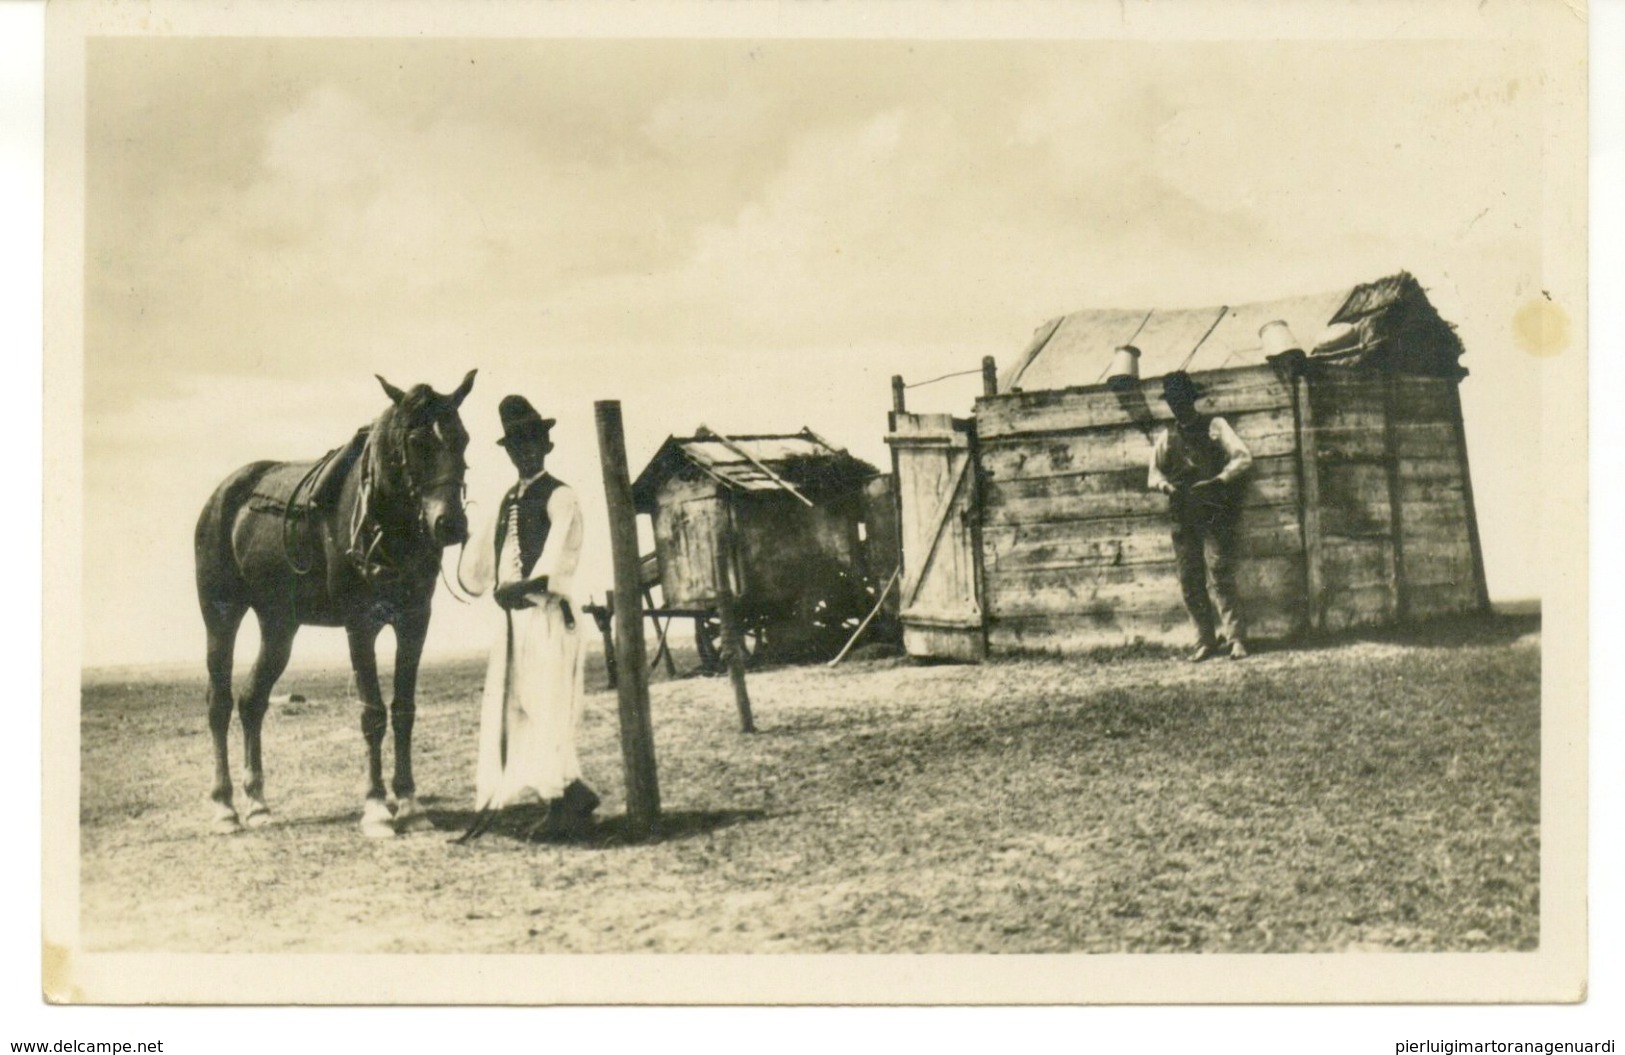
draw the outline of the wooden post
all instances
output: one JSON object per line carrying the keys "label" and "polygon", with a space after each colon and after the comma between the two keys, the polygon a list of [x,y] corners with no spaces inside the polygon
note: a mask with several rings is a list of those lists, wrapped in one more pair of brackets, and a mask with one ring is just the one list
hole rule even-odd
{"label": "wooden post", "polygon": [[617,664],[612,627],[612,621],[614,610],[614,596],[612,592],[607,598],[607,605],[587,604],[583,610],[592,617],[603,639],[604,654],[608,687],[612,689],[617,688]]}
{"label": "wooden post", "polygon": [[659,826],[660,804],[648,690],[648,668],[645,654],[640,597],[640,568],[635,511],[632,499],[620,404],[617,400],[596,401],[595,414],[610,529],[615,587],[614,609],[619,655],[617,692],[629,831],[635,838],[654,834]]}
{"label": "wooden post", "polygon": [[1397,435],[1399,406],[1396,375],[1388,370],[1383,379],[1384,456],[1390,520],[1392,588],[1396,622],[1403,623],[1409,621],[1409,601],[1408,578],[1406,568]]}
{"label": "wooden post", "polygon": [[731,569],[734,550],[732,533],[725,523],[719,530],[715,559],[717,606],[722,629],[721,640],[724,661],[728,669],[744,734],[756,732],[746,683],[743,638],[733,594]]}
{"label": "wooden post", "polygon": [[[904,552],[900,466],[900,457],[897,444],[893,440],[898,428],[899,416],[905,412],[903,380],[900,374],[892,377],[893,409],[887,416],[887,435],[886,440],[891,459],[892,497],[893,516],[896,527],[896,567],[901,577],[904,570]],[[899,602],[899,617],[901,612],[901,602]]]}
{"label": "wooden post", "polygon": [[1302,468],[1300,498],[1302,514],[1308,612],[1307,625],[1310,630],[1319,631],[1325,629],[1327,601],[1326,596],[1323,536],[1321,524],[1320,466],[1318,428],[1316,409],[1318,371],[1299,370],[1295,381],[1299,418],[1297,422],[1297,452],[1299,464]]}
{"label": "wooden post", "polygon": [[991,356],[985,356],[982,361],[983,393],[985,397],[991,397],[997,395],[997,372],[995,358]]}
{"label": "wooden post", "polygon": [[1278,380],[1288,389],[1293,417],[1295,503],[1299,533],[1299,552],[1303,591],[1294,607],[1296,612],[1291,632],[1295,634],[1308,630],[1315,624],[1311,597],[1319,592],[1310,585],[1317,582],[1319,573],[1310,544],[1311,530],[1309,515],[1309,473],[1318,472],[1318,467],[1306,460],[1314,458],[1314,448],[1309,432],[1304,402],[1306,394],[1302,381],[1308,357],[1300,350],[1291,350],[1268,358]]}
{"label": "wooden post", "polygon": [[1468,458],[1462,407],[1459,388],[1460,382],[1467,374],[1462,370],[1448,385],[1452,427],[1455,434],[1469,537],[1474,568],[1477,608],[1485,613],[1493,611],[1489,596]]}

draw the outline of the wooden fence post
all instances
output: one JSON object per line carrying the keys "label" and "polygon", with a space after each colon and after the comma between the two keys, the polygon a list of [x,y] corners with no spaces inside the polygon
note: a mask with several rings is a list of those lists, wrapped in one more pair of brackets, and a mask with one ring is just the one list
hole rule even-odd
{"label": "wooden fence post", "polygon": [[734,549],[732,532],[725,526],[720,531],[716,549],[715,568],[718,611],[722,632],[722,646],[744,733],[756,732],[746,683],[743,639],[732,586],[731,568]]}
{"label": "wooden fence post", "polygon": [[615,587],[614,604],[618,659],[617,692],[629,833],[635,837],[651,836],[658,829],[660,806],[648,689],[648,670],[643,634],[636,514],[633,504],[620,405],[617,400],[595,401],[595,418],[609,519]]}
{"label": "wooden fence post", "polygon": [[613,637],[612,622],[614,610],[614,596],[611,592],[606,599],[606,605],[590,603],[584,607],[584,611],[592,617],[602,637],[607,681],[607,687],[611,689],[617,688],[617,662]]}

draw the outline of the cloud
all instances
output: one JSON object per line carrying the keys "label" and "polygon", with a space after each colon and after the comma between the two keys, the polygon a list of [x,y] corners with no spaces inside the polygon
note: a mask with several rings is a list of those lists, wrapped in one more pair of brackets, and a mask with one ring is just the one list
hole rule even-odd
{"label": "cloud", "polygon": [[690,157],[713,151],[737,151],[741,145],[762,140],[770,132],[766,120],[772,109],[767,96],[747,90],[743,83],[736,81],[719,91],[678,91],[660,100],[640,127],[641,135],[654,147]]}
{"label": "cloud", "polygon": [[[131,527],[86,565],[118,586],[126,615],[167,590],[189,622],[187,522],[218,476],[252,457],[310,457],[335,444],[377,403],[370,373],[450,387],[472,365],[482,372],[466,413],[481,453],[479,488],[499,487],[505,467],[489,445],[498,397],[522,390],[561,416],[561,472],[593,485],[592,400],[622,398],[635,463],[663,436],[705,423],[728,431],[813,428],[878,460],[890,373],[916,380],[1016,354],[1043,319],[1085,306],[1203,305],[1334,288],[1405,266],[1420,275],[1466,339],[1474,375],[1467,388],[1473,449],[1503,471],[1481,486],[1488,544],[1513,554],[1519,542],[1492,510],[1517,508],[1518,424],[1539,425],[1526,406],[1481,413],[1477,396],[1538,385],[1538,366],[1503,354],[1506,317],[1539,283],[1538,119],[1546,105],[1536,58],[1497,44],[1202,45],[830,43],[652,45],[646,42],[543,46],[261,44],[258,60],[232,65],[201,44],[195,66],[134,53],[121,78],[99,80],[88,171],[87,466],[91,513]],[[974,380],[911,392],[912,405],[963,412]],[[206,71],[222,91],[189,108],[180,70]],[[627,65],[650,74],[622,84]],[[143,89],[162,70],[162,93]]]}
{"label": "cloud", "polygon": [[[523,144],[513,131],[442,122],[416,126],[404,115],[383,115],[338,88],[325,87],[312,93],[302,106],[272,124],[266,135],[262,174],[245,197],[240,216],[205,229],[199,253],[246,259],[248,276],[274,289],[417,295],[436,289],[473,287],[488,276],[501,252],[501,238],[491,232],[513,232],[515,226],[495,171],[524,156]],[[492,168],[469,164],[475,158],[488,159]]]}
{"label": "cloud", "polygon": [[[1517,88],[1531,74],[1524,56],[1506,54],[1497,45],[1472,48],[1473,65],[1439,64],[1427,49],[1402,45],[1396,54],[1414,54],[1415,64],[1387,83],[1362,84],[1361,69],[1378,67],[1379,56],[1371,45],[1353,45],[1319,56],[1284,54],[1274,61],[1233,71],[1224,93],[1204,93],[1185,83],[1176,112],[1156,130],[1153,154],[1156,176],[1200,203],[1215,209],[1239,209],[1258,219],[1270,238],[1295,240],[1362,238],[1394,241],[1399,232],[1420,243],[1505,235],[1538,186],[1538,91]],[[1391,70],[1396,46],[1388,45],[1386,70]]]}

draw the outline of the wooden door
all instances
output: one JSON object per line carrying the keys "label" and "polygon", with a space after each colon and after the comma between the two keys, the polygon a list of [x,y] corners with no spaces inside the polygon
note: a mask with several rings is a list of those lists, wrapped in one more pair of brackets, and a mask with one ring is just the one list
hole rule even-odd
{"label": "wooden door", "polygon": [[973,422],[945,415],[893,412],[887,441],[892,448],[896,472],[903,573],[900,594],[900,614],[905,648],[911,656],[979,662],[986,656],[985,628],[981,601]]}
{"label": "wooden door", "polygon": [[654,516],[654,533],[660,566],[663,602],[668,606],[678,608],[710,608],[716,603],[715,561],[717,540],[726,522],[727,511],[713,484],[705,488],[689,487],[690,494],[674,486],[661,494],[661,501]]}

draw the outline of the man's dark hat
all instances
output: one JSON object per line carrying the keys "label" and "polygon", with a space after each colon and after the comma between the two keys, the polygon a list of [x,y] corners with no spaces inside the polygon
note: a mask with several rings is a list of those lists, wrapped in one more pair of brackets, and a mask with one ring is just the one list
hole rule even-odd
{"label": "man's dark hat", "polygon": [[532,437],[539,438],[551,448],[549,433],[556,419],[542,417],[524,397],[519,395],[510,395],[503,398],[499,405],[499,413],[505,436],[497,442],[505,446],[512,440]]}
{"label": "man's dark hat", "polygon": [[1193,402],[1202,395],[1202,388],[1185,371],[1175,371],[1164,376],[1162,384],[1163,397],[1165,401],[1185,400]]}

